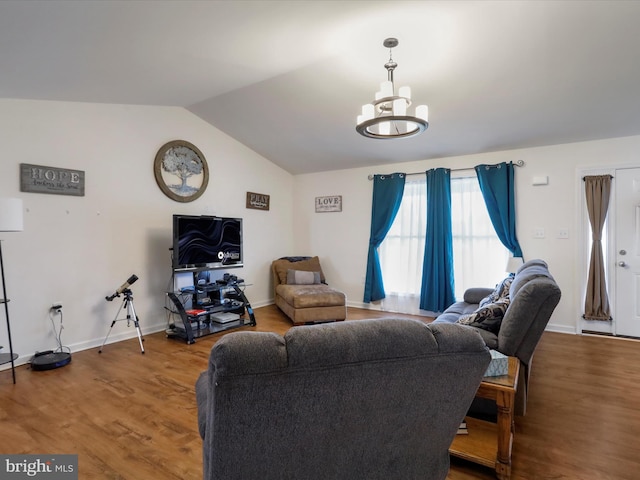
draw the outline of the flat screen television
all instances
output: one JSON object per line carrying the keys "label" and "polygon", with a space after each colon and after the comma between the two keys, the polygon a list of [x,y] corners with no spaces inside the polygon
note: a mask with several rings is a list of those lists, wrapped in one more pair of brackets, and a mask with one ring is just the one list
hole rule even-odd
{"label": "flat screen television", "polygon": [[242,219],[211,216],[179,215],[175,214],[173,218],[173,269],[180,271],[195,271],[209,269],[217,269],[243,267],[243,250]]}

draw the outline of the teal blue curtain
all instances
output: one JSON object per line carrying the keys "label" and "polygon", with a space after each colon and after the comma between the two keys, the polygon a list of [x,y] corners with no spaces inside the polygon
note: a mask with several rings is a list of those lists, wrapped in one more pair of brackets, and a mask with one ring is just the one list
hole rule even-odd
{"label": "teal blue curtain", "polygon": [[439,168],[427,171],[427,220],[425,249],[423,263],[423,273],[419,308],[434,312],[441,312],[455,302],[451,211],[451,196],[450,169]]}
{"label": "teal blue curtain", "polygon": [[386,298],[378,252],[378,248],[387,234],[398,212],[403,195],[406,175],[402,173],[395,173],[390,175],[375,175],[373,181],[373,194],[370,237],[365,282],[364,297],[363,302],[368,303]]}
{"label": "teal blue curtain", "polygon": [[510,250],[514,257],[523,257],[522,251],[516,236],[515,184],[514,179],[514,166],[512,162],[504,163],[493,165],[477,165],[475,169],[485,203],[491,220],[497,235],[505,247]]}

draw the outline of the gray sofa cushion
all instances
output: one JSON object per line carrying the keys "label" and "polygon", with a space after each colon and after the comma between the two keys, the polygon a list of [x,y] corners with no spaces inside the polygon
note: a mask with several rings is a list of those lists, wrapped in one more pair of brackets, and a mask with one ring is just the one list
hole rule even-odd
{"label": "gray sofa cushion", "polygon": [[433,323],[435,324],[442,323],[456,323],[460,316],[470,314],[474,312],[478,307],[478,303],[456,302],[445,310],[443,313],[441,313]]}
{"label": "gray sofa cushion", "polygon": [[325,480],[362,479],[373,480],[446,479],[449,465],[448,448],[463,417],[474,396],[491,356],[476,330],[458,325],[427,325],[418,321],[402,319],[381,319],[353,321],[292,328],[283,336],[258,332],[232,332],[220,339],[211,351],[208,370],[201,375],[196,384],[199,428],[203,439],[204,479]]}
{"label": "gray sofa cushion", "polygon": [[304,271],[300,270],[288,269],[287,272],[287,279],[286,283],[290,285],[304,285],[319,284],[321,283],[320,276],[320,272],[316,272]]}

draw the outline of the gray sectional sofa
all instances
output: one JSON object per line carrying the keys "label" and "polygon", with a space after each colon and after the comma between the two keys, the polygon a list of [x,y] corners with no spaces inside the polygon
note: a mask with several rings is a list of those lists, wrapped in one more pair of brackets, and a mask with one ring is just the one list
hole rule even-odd
{"label": "gray sectional sofa", "polygon": [[[463,322],[480,333],[488,347],[509,356],[517,357],[521,363],[518,393],[516,400],[516,412],[523,415],[526,411],[526,401],[533,355],[548,322],[561,297],[561,291],[548,269],[548,264],[539,258],[523,263],[511,279],[506,279],[494,289],[488,288],[473,288],[465,291],[463,301],[455,303],[443,312],[434,322],[434,324]],[[473,318],[473,313],[481,310],[480,302],[493,294],[492,300],[499,299],[493,305],[497,310],[501,306],[506,309],[500,318]],[[508,295],[501,297],[500,293]]]}
{"label": "gray sectional sofa", "polygon": [[196,384],[199,429],[203,440],[204,478],[232,480],[343,480],[347,479],[388,480],[445,480],[449,467],[448,449],[481,381],[490,359],[489,351],[479,334],[472,329],[446,324],[427,325],[417,320],[397,319],[372,319],[322,324],[292,328],[284,336],[263,332],[232,332],[220,339],[211,350],[208,370],[202,373]]}

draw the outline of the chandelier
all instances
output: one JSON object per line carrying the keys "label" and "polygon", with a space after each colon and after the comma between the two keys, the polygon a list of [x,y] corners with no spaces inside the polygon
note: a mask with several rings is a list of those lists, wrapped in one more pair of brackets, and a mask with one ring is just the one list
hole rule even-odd
{"label": "chandelier", "polygon": [[428,105],[420,105],[415,108],[415,117],[409,114],[408,109],[411,105],[411,91],[409,86],[400,87],[396,93],[394,84],[393,73],[398,64],[392,60],[392,49],[397,46],[399,42],[396,38],[386,38],[383,43],[384,47],[389,48],[389,61],[384,65],[388,73],[388,80],[381,83],[380,91],[376,92],[374,102],[363,106],[361,115],[358,115],[356,128],[357,132],[366,137],[382,139],[410,137],[424,132],[428,127]]}

